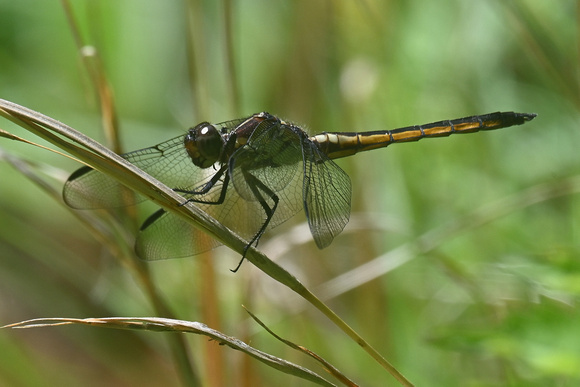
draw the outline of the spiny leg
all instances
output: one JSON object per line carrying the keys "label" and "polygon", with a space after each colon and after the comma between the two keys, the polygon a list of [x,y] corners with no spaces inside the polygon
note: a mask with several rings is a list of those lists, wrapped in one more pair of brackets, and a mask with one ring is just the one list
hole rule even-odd
{"label": "spiny leg", "polygon": [[[271,220],[277,208],[279,201],[279,197],[269,188],[257,178],[246,171],[242,171],[245,180],[253,194],[262,207],[266,215],[266,220],[258,231],[245,247],[240,261],[234,270],[229,270],[235,274],[241,266],[244,260],[248,250],[253,244],[257,247],[260,237],[262,236]],[[270,209],[270,207],[260,192],[261,189],[269,198],[273,200],[274,204]]]}
{"label": "spiny leg", "polygon": [[191,202],[203,204],[208,204],[217,205],[222,204],[225,198],[227,192],[227,188],[229,183],[229,174],[227,171],[227,166],[224,165],[214,175],[211,180],[204,185],[200,190],[196,191],[183,190],[177,188],[173,190],[176,192],[183,193],[193,195],[203,195],[209,192],[221,178],[225,171],[224,181],[221,188],[220,195],[216,201],[209,201],[197,200],[194,198],[189,198],[179,206],[183,206]]}

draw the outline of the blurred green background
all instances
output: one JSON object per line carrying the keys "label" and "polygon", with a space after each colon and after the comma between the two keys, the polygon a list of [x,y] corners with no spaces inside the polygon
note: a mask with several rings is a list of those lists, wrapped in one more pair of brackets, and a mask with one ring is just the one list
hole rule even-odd
{"label": "blurred green background", "polygon": [[[152,145],[179,134],[200,121],[219,122],[267,110],[312,132],[381,130],[502,110],[538,113],[533,123],[503,130],[399,145],[338,161],[354,181],[352,222],[327,250],[318,251],[304,226],[303,213],[265,235],[260,247],[307,285],[417,386],[571,386],[580,384],[580,198],[578,46],[578,4],[572,0],[388,1],[137,1],[80,1],[71,5],[84,40],[96,48],[115,99],[123,149],[127,151]],[[61,202],[55,201],[4,160],[0,164],[0,325],[38,317],[153,316],[155,311],[135,273],[111,257]],[[240,257],[222,246],[209,257],[170,260],[147,264],[157,288],[177,318],[202,322],[273,354],[325,374],[315,363],[281,344],[249,320],[240,305],[245,304],[278,334],[321,355],[362,386],[397,385],[396,381],[357,346],[302,300],[246,262],[237,274],[229,273]],[[166,334],[107,330],[84,327],[63,327],[20,331],[0,330],[0,385],[154,386],[180,383]],[[0,97],[44,113],[104,142],[99,104],[80,58],[62,2],[0,0]],[[203,337],[186,337],[194,369],[204,385],[304,385],[304,381],[276,371]],[[59,155],[1,138],[0,161],[8,155],[37,163],[57,190],[78,164]],[[33,136],[2,118],[0,128],[35,141]],[[143,219],[155,206],[139,206]]]}

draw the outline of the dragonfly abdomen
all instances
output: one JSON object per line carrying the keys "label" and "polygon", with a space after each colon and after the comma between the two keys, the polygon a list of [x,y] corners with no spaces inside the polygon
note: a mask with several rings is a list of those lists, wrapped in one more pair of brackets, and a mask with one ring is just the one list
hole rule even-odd
{"label": "dragonfly abdomen", "polygon": [[473,116],[457,119],[440,121],[424,125],[409,126],[388,131],[375,131],[355,133],[329,133],[325,132],[310,138],[329,158],[334,159],[349,156],[364,151],[385,147],[393,143],[418,141],[423,138],[449,136],[456,133],[471,133],[486,130],[493,130],[522,124],[533,119],[537,115],[533,114],[508,112],[497,112],[484,115]]}

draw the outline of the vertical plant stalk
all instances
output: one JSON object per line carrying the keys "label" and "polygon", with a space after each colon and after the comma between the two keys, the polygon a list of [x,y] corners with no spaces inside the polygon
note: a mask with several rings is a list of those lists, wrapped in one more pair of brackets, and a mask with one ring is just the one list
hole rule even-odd
{"label": "vertical plant stalk", "polygon": [[[74,41],[84,66],[96,93],[100,108],[103,128],[108,141],[115,153],[122,153],[119,136],[118,122],[112,90],[108,81],[96,49],[88,45],[84,40],[81,33],[71,5],[68,0],[60,0],[67,18]],[[161,317],[175,318],[173,313],[157,291],[147,267],[144,263],[137,259],[132,251],[123,251],[120,255],[132,272],[138,279],[157,315]],[[184,336],[170,335],[168,339],[174,361],[179,375],[185,385],[200,385],[200,379],[193,367],[191,355],[187,350]]]}

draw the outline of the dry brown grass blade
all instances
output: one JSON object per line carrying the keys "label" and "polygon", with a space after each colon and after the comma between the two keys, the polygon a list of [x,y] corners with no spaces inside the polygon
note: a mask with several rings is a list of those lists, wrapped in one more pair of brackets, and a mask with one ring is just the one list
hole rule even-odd
{"label": "dry brown grass blade", "polygon": [[312,371],[254,348],[239,340],[208,327],[203,323],[155,317],[143,318],[133,318],[117,317],[115,318],[90,318],[84,319],[62,318],[48,318],[34,319],[4,326],[1,328],[11,328],[15,329],[49,327],[76,324],[118,329],[141,330],[161,332],[169,332],[192,333],[206,336],[220,345],[226,345],[231,348],[243,352],[261,362],[284,373],[290,374],[323,386],[335,386]]}
{"label": "dry brown grass blade", "polygon": [[347,386],[356,387],[358,385],[341,372],[335,367],[323,358],[310,350],[302,346],[296,344],[279,336],[271,330],[258,318],[253,314],[245,307],[247,313],[262,327],[269,333],[277,339],[287,345],[294,349],[299,351],[313,358],[317,361],[322,364],[325,369],[342,383]]}

